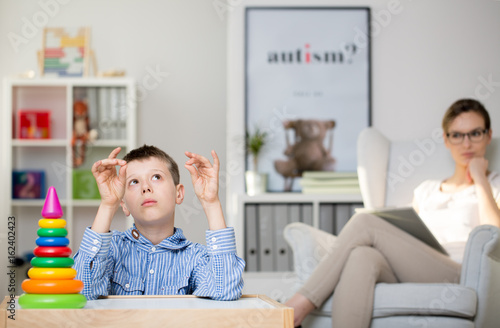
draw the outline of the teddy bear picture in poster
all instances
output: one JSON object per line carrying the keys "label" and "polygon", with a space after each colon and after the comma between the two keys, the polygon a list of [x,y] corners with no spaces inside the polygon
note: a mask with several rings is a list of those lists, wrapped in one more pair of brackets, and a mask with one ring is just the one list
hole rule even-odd
{"label": "teddy bear picture in poster", "polygon": [[[370,10],[366,7],[248,7],[246,11],[246,54],[245,73],[246,95],[246,126],[247,132],[257,126],[268,134],[266,148],[260,156],[259,170],[268,174],[268,192],[302,191],[301,180],[304,172],[334,172],[351,176],[356,170],[356,146],[358,134],[371,123],[370,84],[370,43],[369,30]],[[251,156],[247,156],[247,167],[251,167]]]}

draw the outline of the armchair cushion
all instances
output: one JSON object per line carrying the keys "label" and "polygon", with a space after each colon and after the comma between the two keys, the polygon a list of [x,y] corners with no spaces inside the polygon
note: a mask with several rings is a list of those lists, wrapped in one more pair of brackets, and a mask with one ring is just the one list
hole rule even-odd
{"label": "armchair cushion", "polygon": [[381,318],[373,318],[370,328],[390,328],[413,327],[438,328],[475,328],[474,322],[466,320],[460,318],[446,317],[429,316],[425,317],[421,316],[393,316],[395,317]]}
{"label": "armchair cushion", "polygon": [[414,315],[433,315],[472,318],[476,315],[477,297],[475,291],[471,288],[455,284],[446,284],[434,283],[430,284],[418,283],[402,283],[394,284],[380,283],[375,286],[374,301],[373,318],[405,315],[409,316]]}

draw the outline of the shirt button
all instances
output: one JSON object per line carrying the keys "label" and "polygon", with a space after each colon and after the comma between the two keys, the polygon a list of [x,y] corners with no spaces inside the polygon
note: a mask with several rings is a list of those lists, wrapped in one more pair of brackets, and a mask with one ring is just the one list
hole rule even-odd
{"label": "shirt button", "polygon": [[150,274],[154,274],[154,270],[152,268],[149,272]]}
{"label": "shirt button", "polygon": [[98,250],[98,248],[96,247],[92,247],[92,251],[94,251],[94,252]]}
{"label": "shirt button", "polygon": [[94,245],[96,245],[100,242],[96,239],[94,239],[93,242]]}
{"label": "shirt button", "polygon": [[217,245],[213,245],[212,247],[215,251],[218,247]]}
{"label": "shirt button", "polygon": [[130,284],[126,283],[128,284],[125,284],[125,287],[128,288],[130,287]]}
{"label": "shirt button", "polygon": [[216,237],[212,237],[211,240],[212,242],[216,242],[217,240],[217,238]]}
{"label": "shirt button", "polygon": [[156,251],[156,249],[157,248],[153,247],[151,249],[152,252]]}

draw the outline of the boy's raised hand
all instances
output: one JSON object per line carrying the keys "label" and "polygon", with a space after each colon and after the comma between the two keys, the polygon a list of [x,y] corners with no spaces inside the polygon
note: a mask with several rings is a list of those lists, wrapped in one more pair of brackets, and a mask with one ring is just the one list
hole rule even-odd
{"label": "boy's raised hand", "polygon": [[[125,191],[126,173],[126,161],[116,158],[121,149],[120,147],[116,147],[110,154],[107,159],[100,160],[94,163],[92,167],[92,173],[96,180],[101,197],[101,203],[110,206],[119,206],[120,202],[122,199]],[[119,173],[116,172],[116,166],[120,166]]]}
{"label": "boy's raised hand", "polygon": [[219,170],[220,164],[219,159],[215,151],[213,149],[211,153],[214,161],[213,166],[208,159],[200,155],[186,151],[185,154],[189,159],[185,164],[185,166],[190,173],[195,192],[197,196],[203,204],[208,204],[216,202],[219,202],[218,194],[219,180]]}

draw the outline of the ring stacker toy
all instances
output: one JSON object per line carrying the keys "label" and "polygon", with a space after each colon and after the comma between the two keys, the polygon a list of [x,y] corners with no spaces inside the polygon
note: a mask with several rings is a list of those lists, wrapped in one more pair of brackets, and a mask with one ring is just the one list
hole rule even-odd
{"label": "ring stacker toy", "polygon": [[82,308],[86,303],[86,297],[80,293],[84,287],[83,281],[75,279],[77,272],[71,266],[75,263],[70,256],[72,252],[68,246],[70,241],[67,237],[66,221],[62,219],[63,213],[55,188],[50,186],[41,214],[43,218],[39,220],[38,237],[36,241],[37,246],[33,252],[35,256],[31,261],[32,268],[28,272],[29,279],[23,281],[22,288],[25,293],[19,297],[18,303],[21,308],[30,309],[40,308],[49,309],[59,309]]}

